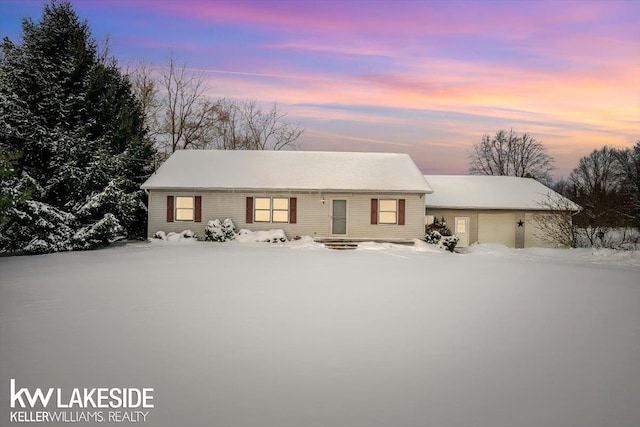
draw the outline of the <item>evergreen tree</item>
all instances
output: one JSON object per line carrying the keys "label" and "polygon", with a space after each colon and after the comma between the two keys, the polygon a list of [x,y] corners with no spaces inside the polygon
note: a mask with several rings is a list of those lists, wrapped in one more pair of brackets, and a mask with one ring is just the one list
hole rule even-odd
{"label": "evergreen tree", "polygon": [[[0,48],[0,150],[12,158],[12,176],[0,187],[0,199],[7,197],[8,187],[21,189],[23,198],[12,196],[8,207],[3,208],[3,217],[0,223],[0,244],[3,249],[31,252],[48,252],[67,249],[80,249],[99,246],[122,235],[133,237],[145,235],[146,195],[138,186],[152,173],[154,150],[146,137],[141,109],[129,82],[106,52],[100,52],[97,42],[93,39],[87,22],[81,20],[68,2],[55,0],[46,6],[38,23],[26,18],[22,24],[22,43],[16,44],[5,37]],[[86,245],[82,236],[95,236],[94,226],[99,226],[99,238]]]}

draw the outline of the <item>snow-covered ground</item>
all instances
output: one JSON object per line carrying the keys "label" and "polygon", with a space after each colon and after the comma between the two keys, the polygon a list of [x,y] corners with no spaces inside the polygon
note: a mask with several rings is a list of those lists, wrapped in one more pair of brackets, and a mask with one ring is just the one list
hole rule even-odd
{"label": "snow-covered ground", "polygon": [[471,248],[463,254],[445,253],[424,245],[409,247],[386,244],[365,244],[357,251],[332,251],[307,240],[282,244],[201,243],[185,239],[135,244],[105,250],[0,259],[0,426],[8,425],[9,380],[14,377],[21,387],[153,387],[155,408],[150,410],[146,426],[579,426],[640,426],[640,253],[584,250],[513,250],[487,244]]}

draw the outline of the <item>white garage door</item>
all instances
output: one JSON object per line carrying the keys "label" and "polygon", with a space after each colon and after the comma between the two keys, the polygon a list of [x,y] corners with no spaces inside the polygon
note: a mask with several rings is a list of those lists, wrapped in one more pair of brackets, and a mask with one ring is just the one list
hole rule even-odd
{"label": "white garage door", "polygon": [[[555,247],[557,246],[545,239],[545,234],[540,230],[539,225],[540,222],[535,219],[536,217],[541,218],[544,222],[544,218],[549,216],[551,214],[537,214],[527,213],[525,216],[525,235],[524,246],[525,248],[532,247]],[[548,221],[547,224],[551,224]]]}
{"label": "white garage door", "polygon": [[514,213],[498,213],[484,214],[478,214],[478,241],[481,243],[498,243],[510,247],[515,247],[515,232],[516,222]]}

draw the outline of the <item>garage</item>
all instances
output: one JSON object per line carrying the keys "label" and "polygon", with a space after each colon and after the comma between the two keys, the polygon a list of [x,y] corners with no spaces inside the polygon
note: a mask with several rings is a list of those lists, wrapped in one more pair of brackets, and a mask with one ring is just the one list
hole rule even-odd
{"label": "garage", "polygon": [[515,213],[478,213],[478,242],[483,243],[498,243],[510,247],[514,247],[516,238],[516,217]]}
{"label": "garage", "polygon": [[505,176],[426,175],[425,178],[434,192],[425,197],[425,215],[432,220],[436,218],[450,227],[452,232],[459,234],[460,240],[459,246],[463,247],[467,240],[469,245],[476,243],[497,243],[511,248],[536,247],[556,247],[563,244],[561,235],[551,236],[555,241],[550,243],[540,231],[535,220],[537,215],[558,215],[553,206],[564,206],[569,213],[577,212],[580,207],[534,179]]}

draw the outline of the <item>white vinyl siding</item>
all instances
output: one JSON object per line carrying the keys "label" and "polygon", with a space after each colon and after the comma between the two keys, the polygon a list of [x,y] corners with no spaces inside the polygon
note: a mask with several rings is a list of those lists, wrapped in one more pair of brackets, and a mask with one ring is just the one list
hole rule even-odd
{"label": "white vinyl siding", "polygon": [[[187,196],[202,195],[201,222],[187,227],[200,235],[204,235],[204,228],[208,220],[231,218],[238,228],[244,228],[255,231],[282,228],[290,239],[296,236],[331,237],[331,205],[328,201],[335,199],[343,199],[348,201],[348,213],[349,223],[347,233],[344,237],[355,238],[390,239],[411,239],[424,237],[424,196],[419,194],[405,194],[399,195],[380,193],[284,193],[262,192],[190,191],[180,190],[181,194]],[[257,199],[283,198],[297,197],[297,224],[286,223],[258,222],[254,216],[253,223],[246,223],[246,197],[254,197],[254,214]],[[152,236],[159,230],[167,232],[181,232],[186,228],[184,223],[176,222],[170,223],[166,222],[166,195],[174,195],[176,191],[149,190],[149,216],[148,235]],[[405,199],[405,225],[390,224],[383,227],[371,224],[371,198],[380,199]]]}
{"label": "white vinyl siding", "polygon": [[548,241],[548,239],[540,229],[536,217],[544,222],[546,217],[548,222],[549,221],[548,217],[555,214],[535,213],[537,214],[527,213],[525,215],[524,248],[535,247],[558,247],[558,244],[554,244]]}
{"label": "white vinyl siding", "polygon": [[179,196],[175,196],[175,221],[194,221],[194,197],[188,196],[190,197]]}

